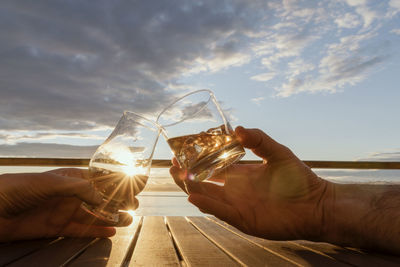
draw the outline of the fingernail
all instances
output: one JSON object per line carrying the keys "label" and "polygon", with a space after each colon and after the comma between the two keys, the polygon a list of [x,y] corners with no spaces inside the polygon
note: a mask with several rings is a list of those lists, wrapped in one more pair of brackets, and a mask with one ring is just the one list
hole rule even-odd
{"label": "fingernail", "polygon": [[245,130],[245,128],[241,126],[237,126],[235,130],[236,133],[244,132],[242,131]]}

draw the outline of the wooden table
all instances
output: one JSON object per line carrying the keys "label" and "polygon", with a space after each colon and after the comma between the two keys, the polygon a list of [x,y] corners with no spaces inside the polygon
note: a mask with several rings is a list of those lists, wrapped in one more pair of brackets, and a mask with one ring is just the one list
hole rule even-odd
{"label": "wooden table", "polygon": [[290,241],[282,242],[265,240],[246,235],[213,217],[143,217],[137,216],[129,227],[118,228],[117,233],[114,237],[108,239],[90,238],[61,238],[50,240],[37,240],[6,243],[0,244],[0,266],[236,266],[241,265],[256,266],[400,266],[400,257],[377,254],[367,254],[357,250],[340,247],[324,243],[316,243],[304,241]]}

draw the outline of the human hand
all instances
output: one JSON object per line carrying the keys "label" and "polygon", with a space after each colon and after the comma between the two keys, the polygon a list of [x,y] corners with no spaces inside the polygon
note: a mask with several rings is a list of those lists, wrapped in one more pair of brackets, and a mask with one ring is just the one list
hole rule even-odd
{"label": "human hand", "polygon": [[[91,215],[80,208],[82,201],[95,205],[100,204],[102,200],[102,196],[93,188],[87,180],[88,174],[87,170],[68,168],[41,173],[7,174],[0,175],[0,241],[5,241],[21,239],[27,239],[62,236],[76,236],[107,237],[115,234],[115,229],[107,225],[105,222],[97,220]],[[120,226],[129,225],[132,219],[127,213],[120,213]]]}
{"label": "human hand", "polygon": [[324,208],[327,194],[331,194],[331,183],[318,177],[314,172],[294,155],[288,148],[278,143],[258,129],[246,129],[238,126],[235,131],[238,138],[242,145],[264,160],[262,164],[245,165],[239,164],[233,165],[214,176],[211,180],[223,183],[222,186],[207,182],[196,183],[186,179],[187,172],[179,167],[177,160],[173,158],[173,167],[169,170],[176,183],[189,194],[189,201],[195,205],[203,212],[212,214],[248,234],[264,238],[276,240],[304,239],[315,240],[319,239],[324,229]]}

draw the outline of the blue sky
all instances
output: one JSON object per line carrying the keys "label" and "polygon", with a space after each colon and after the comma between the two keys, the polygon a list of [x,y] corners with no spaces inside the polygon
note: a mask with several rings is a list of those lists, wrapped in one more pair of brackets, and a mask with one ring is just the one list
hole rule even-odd
{"label": "blue sky", "polygon": [[[400,0],[379,1],[363,0],[320,1],[176,1],[97,1],[95,6],[89,1],[2,1],[0,8],[1,59],[0,66],[0,156],[21,156],[88,157],[112,130],[124,110],[131,110],[153,117],[168,103],[176,97],[193,90],[207,88],[213,90],[224,108],[228,110],[232,124],[262,129],[278,141],[287,145],[302,159],[348,160],[370,159],[400,160],[400,87]],[[170,158],[170,151],[161,148],[155,155],[160,158]]]}

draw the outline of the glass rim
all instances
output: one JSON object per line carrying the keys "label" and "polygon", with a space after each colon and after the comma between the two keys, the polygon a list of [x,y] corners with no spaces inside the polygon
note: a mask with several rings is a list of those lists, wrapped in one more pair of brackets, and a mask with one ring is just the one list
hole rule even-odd
{"label": "glass rim", "polygon": [[187,97],[194,94],[202,92],[206,92],[210,95],[209,96],[207,100],[204,104],[197,112],[190,116],[194,116],[196,115],[204,109],[210,102],[211,101],[213,101],[217,108],[220,114],[223,119],[224,123],[226,123],[226,119],[222,112],[222,111],[216,100],[214,93],[211,90],[207,89],[201,89],[199,90],[193,91],[186,94],[180,97],[165,107],[159,114],[156,119],[156,123],[163,131],[164,133],[164,127],[168,127],[173,126],[186,120],[188,119],[186,118],[182,119],[176,122],[170,123],[165,125],[161,125],[159,122],[160,117],[169,109],[178,102]]}
{"label": "glass rim", "polygon": [[[162,126],[155,121],[149,119],[145,117],[144,116],[132,111],[126,110],[123,113],[122,117],[129,116],[127,115],[131,114],[140,118],[153,125],[154,125],[154,129],[155,127],[159,132],[162,128]],[[136,122],[139,124],[147,128],[149,128],[149,127],[143,124],[144,123]]]}

